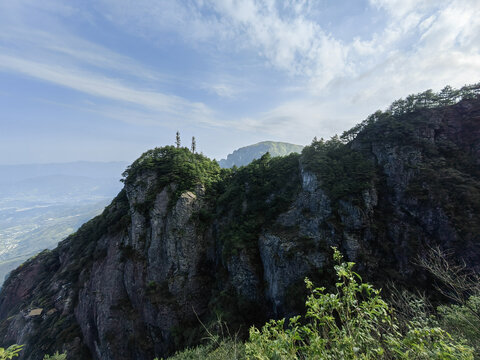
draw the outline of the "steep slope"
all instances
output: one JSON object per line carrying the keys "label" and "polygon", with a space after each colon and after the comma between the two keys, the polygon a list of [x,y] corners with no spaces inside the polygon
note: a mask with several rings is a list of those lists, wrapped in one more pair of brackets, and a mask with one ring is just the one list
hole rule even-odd
{"label": "steep slope", "polygon": [[226,159],[222,159],[218,162],[222,168],[230,168],[234,166],[238,167],[247,165],[254,160],[259,158],[268,152],[272,157],[288,155],[292,153],[301,153],[304,146],[282,142],[265,141],[255,144],[243,147],[233,151],[233,153],[228,155]]}
{"label": "steep slope", "polygon": [[[23,359],[38,359],[44,353],[67,349],[72,359],[150,359],[167,354],[202,338],[198,318],[206,322],[220,315],[234,327],[248,328],[250,324],[260,324],[270,317],[289,315],[301,310],[304,277],[308,276],[327,287],[332,285],[330,246],[338,246],[349,260],[356,261],[367,280],[381,284],[389,279],[406,286],[428,286],[428,277],[414,266],[413,260],[428,247],[436,245],[450,249],[473,269],[480,270],[480,102],[479,98],[460,101],[454,105],[418,109],[400,114],[378,113],[353,133],[347,132],[344,137],[353,137],[348,143],[339,139],[315,141],[300,154],[277,158],[265,156],[240,169],[220,169],[216,163],[187,150],[168,147],[148,151],[125,172],[125,187],[104,213],[86,224],[53,250],[42,253],[13,272],[0,294],[0,344],[26,343]],[[29,316],[29,309],[42,308],[41,316]]]}

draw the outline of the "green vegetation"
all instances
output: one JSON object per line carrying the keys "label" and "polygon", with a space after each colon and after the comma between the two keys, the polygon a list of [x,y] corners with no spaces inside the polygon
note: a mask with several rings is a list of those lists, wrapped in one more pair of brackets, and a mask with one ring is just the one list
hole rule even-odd
{"label": "green vegetation", "polygon": [[357,199],[361,198],[362,191],[371,188],[376,177],[374,164],[363,156],[361,152],[352,150],[349,146],[345,145],[336,135],[327,141],[314,139],[311,145],[304,148],[302,152],[302,162],[306,170],[314,172],[320,181],[320,185],[334,203],[340,199],[344,199],[350,197]]}
{"label": "green vegetation", "polygon": [[271,320],[260,329],[254,327],[250,328],[250,337],[243,347],[235,338],[210,341],[205,345],[178,353],[171,358],[177,360],[200,358],[215,359],[289,360],[294,359],[398,359],[405,360],[409,359],[474,360],[473,349],[467,345],[460,334],[452,336],[441,327],[442,321],[421,311],[424,307],[418,297],[405,304],[413,315],[408,318],[397,318],[395,309],[382,299],[379,291],[372,286],[362,282],[360,276],[353,271],[354,262],[344,262],[340,253],[334,248],[335,269],[338,279],[335,293],[325,293],[325,287],[317,288],[306,278],[306,283],[310,293],[306,302],[306,317],[296,316],[287,320]]}
{"label": "green vegetation", "polygon": [[44,360],[66,360],[67,358],[67,354],[65,353],[60,354],[58,351],[57,352],[50,356],[51,355],[45,355],[43,359]]}
{"label": "green vegetation", "polygon": [[[16,315],[20,309],[36,307],[41,307],[45,309],[51,309],[55,307],[54,301],[55,294],[51,287],[53,273],[57,275],[53,281],[59,281],[65,283],[76,283],[81,272],[88,273],[93,262],[106,254],[106,249],[97,246],[102,236],[111,233],[117,233],[126,230],[129,222],[129,206],[125,191],[123,189],[116,198],[105,209],[103,213],[81,226],[78,231],[68,237],[53,250],[46,250],[25,262],[21,268],[14,270],[4,284],[6,289],[12,281],[22,274],[22,269],[39,264],[37,277],[38,281],[37,287],[25,297],[23,301],[16,304],[11,309],[10,315]],[[35,324],[35,341],[27,342],[24,351],[38,358],[47,352],[53,352],[64,344],[71,343],[76,338],[81,336],[81,330],[73,314],[63,315],[56,312]],[[59,253],[71,253],[71,259],[61,273],[57,271],[60,267]],[[85,358],[86,347],[82,347],[78,354],[78,358]],[[78,292],[80,287],[72,286],[73,292]],[[77,295],[73,294],[72,299],[78,299]],[[7,319],[2,325],[7,324]]]}
{"label": "green vegetation", "polygon": [[151,189],[144,204],[141,205],[145,213],[151,206],[157,193],[166,186],[171,184],[175,184],[174,195],[171,201],[172,206],[182,193],[188,190],[193,191],[197,185],[202,185],[208,189],[214,183],[220,179],[221,170],[217,162],[209,159],[201,154],[191,152],[188,148],[169,146],[154,149],[146,152],[129,166],[123,174],[124,178],[122,181],[127,185],[132,184],[137,180],[140,175],[150,172],[156,175],[156,184]]}
{"label": "green vegetation", "polygon": [[[480,97],[480,83],[454,89],[448,86],[438,93],[434,93],[430,90],[395,101],[386,111],[377,111],[361,123],[341,135],[340,141],[366,154],[371,153],[372,145],[389,146],[383,151],[392,151],[389,161],[402,160],[403,172],[409,175],[406,195],[417,202],[419,207],[426,206],[438,209],[449,218],[460,238],[459,245],[463,246],[468,242],[473,240],[471,234],[480,233],[480,170],[475,159],[475,139],[469,135],[470,128],[473,134],[478,125],[478,119],[474,114],[468,116],[464,113],[469,106],[467,105],[464,110],[446,107],[463,100],[467,101]],[[437,121],[444,121],[447,112],[458,113],[459,130],[464,132],[460,135],[450,134],[448,126],[437,126],[438,122],[432,121],[433,112]],[[386,177],[381,172],[377,172],[379,192],[391,194],[393,190],[381,181]],[[387,225],[391,220],[385,210],[382,213],[382,221]],[[461,135],[465,142],[463,147],[453,139]],[[346,185],[347,189],[355,190],[356,183]],[[442,234],[436,232],[435,237],[441,238]],[[363,183],[361,177],[357,184]],[[341,182],[347,181],[341,178]],[[380,234],[383,238],[386,234]]]}
{"label": "green vegetation", "polygon": [[10,346],[6,349],[0,347],[0,360],[9,360],[19,356],[19,352],[22,350],[23,346],[24,345],[17,345],[15,344]]}
{"label": "green vegetation", "polygon": [[439,92],[435,93],[431,90],[416,94],[411,94],[404,99],[400,99],[393,102],[385,112],[379,110],[373,114],[367,117],[367,119],[342,134],[341,139],[346,142],[353,140],[358,134],[380,120],[383,120],[392,116],[399,116],[414,112],[418,110],[436,108],[455,104],[462,100],[470,99],[474,99],[480,96],[480,83],[467,85],[459,89],[455,89],[449,86],[447,86]]}
{"label": "green vegetation", "polygon": [[[92,203],[77,205],[68,204],[43,207],[26,211],[20,211],[10,210],[8,213],[4,212],[0,215],[0,229],[2,229],[2,236],[0,236],[0,249],[10,248],[7,252],[3,252],[0,256],[0,287],[1,287],[6,275],[35,254],[47,248],[54,248],[61,241],[80,227],[85,222],[100,214],[105,206],[109,204],[107,201],[99,203]],[[0,208],[4,205],[0,202]]]}
{"label": "green vegetation", "polygon": [[154,171],[161,186],[173,183],[178,186],[177,192],[182,192],[186,190],[193,190],[196,185],[200,184],[207,186],[218,178],[220,171],[218,164],[201,154],[193,153],[188,148],[178,148],[171,146],[167,146],[159,148],[155,148],[144,153],[128,167],[123,174],[124,177],[123,182],[127,184],[132,184],[139,175],[149,170]]}
{"label": "green vegetation", "polygon": [[[12,345],[6,349],[2,348],[0,348],[0,360],[9,360],[19,356],[19,352],[23,350],[23,345],[19,345],[13,344],[15,345]],[[65,360],[67,359],[67,355],[68,354],[64,353],[61,354],[57,351],[56,353],[50,356],[51,355],[45,355],[43,359],[44,360]]]}
{"label": "green vegetation", "polygon": [[210,360],[236,360],[245,359],[245,353],[244,344],[240,342],[236,342],[232,340],[223,340],[218,343],[210,343],[206,345],[187,349],[176,353],[176,354],[168,358],[168,360],[195,360],[199,359]]}
{"label": "green vegetation", "polygon": [[279,214],[287,209],[296,194],[300,189],[300,183],[298,163],[300,155],[294,154],[283,157],[272,157],[267,153],[259,159],[254,161],[247,166],[230,170],[219,185],[217,191],[220,195],[216,204],[217,210],[216,216],[225,215],[231,220],[221,231],[220,239],[224,245],[224,257],[235,254],[241,249],[256,247],[256,243],[262,226],[274,220]]}
{"label": "green vegetation", "polygon": [[221,360],[225,359],[234,360],[238,360],[245,359],[245,344],[239,340],[237,334],[232,335],[229,330],[227,324],[220,319],[219,318],[209,329],[202,323],[203,328],[207,334],[206,338],[207,342],[205,345],[187,349],[180,351],[167,359],[172,360],[195,360],[199,359],[212,360]]}
{"label": "green vegetation", "polygon": [[299,316],[291,318],[286,326],[285,319],[269,321],[261,330],[251,327],[250,332],[250,339],[246,346],[247,358],[255,359],[372,359],[473,359],[473,350],[461,342],[452,339],[448,333],[439,327],[435,319],[413,319],[404,324],[400,324],[392,309],[380,296],[380,292],[368,284],[362,283],[360,276],[352,270],[354,263],[344,262],[340,253],[334,248],[335,268],[339,281],[336,285],[337,290],[335,294],[325,293],[325,288],[315,288],[307,278],[306,283],[311,292],[306,302],[307,310],[304,320]]}
{"label": "green vegetation", "polygon": [[[383,146],[388,147],[409,173],[404,191],[420,212],[424,203],[428,209],[442,209],[460,235],[480,233],[480,170],[467,151],[440,137],[433,142],[425,140],[419,133],[431,125],[431,108],[453,103],[459,99],[478,95],[479,85],[462,90],[444,89],[443,95],[427,92],[396,102],[385,112],[376,112],[365,121],[342,135],[326,141],[316,139],[300,153],[277,158],[267,154],[241,168],[221,169],[217,163],[195,152],[194,141],[191,151],[178,145],[149,150],[125,170],[123,182],[128,186],[149,186],[145,202],[137,206],[147,215],[159,191],[166,187],[172,192],[170,205],[174,205],[181,193],[205,187],[204,206],[191,217],[200,235],[212,231],[222,252],[215,275],[216,284],[211,295],[206,323],[220,313],[236,331],[243,324],[262,324],[266,317],[258,303],[244,298],[236,292],[226,268],[235,256],[244,256],[261,280],[263,271],[258,242],[261,231],[273,229],[291,236],[296,243],[292,251],[306,252],[316,246],[328,249],[326,241],[319,245],[313,237],[299,234],[298,226],[282,227],[274,222],[279,215],[287,211],[301,190],[300,168],[316,173],[320,186],[331,200],[332,216],[319,225],[327,227],[335,240],[342,241],[342,232],[337,230],[343,200],[361,208],[365,190],[375,187],[381,199],[368,229],[374,256],[381,258],[383,254],[391,254],[391,242],[381,240],[389,236],[386,230],[393,214],[392,203],[387,199],[392,190],[386,182],[386,176],[373,163],[372,146],[381,135]],[[477,287],[467,281],[467,276],[457,274],[453,277],[439,265],[426,267],[443,285],[438,288],[448,301],[431,312],[417,310],[423,306],[418,298],[407,303],[409,317],[401,317],[398,310],[383,299],[379,290],[364,282],[353,271],[353,263],[344,263],[339,253],[335,251],[336,269],[339,280],[331,294],[307,281],[309,294],[306,304],[306,314],[289,319],[272,320],[260,329],[252,327],[246,344],[228,337],[211,338],[208,344],[176,354],[174,359],[204,358],[209,359],[240,358],[265,359],[466,359],[479,358],[480,332],[477,325],[480,320],[480,279],[474,277]],[[94,261],[105,256],[107,251],[100,240],[104,235],[125,233],[131,220],[126,190],[122,190],[101,215],[89,221],[52,251],[41,253],[35,264],[41,264],[38,285],[23,303],[12,309],[12,314],[34,305],[53,309],[54,294],[48,285],[60,267],[60,254],[69,254],[68,262],[55,279],[72,285],[73,292],[78,292],[80,274],[86,278]],[[73,315],[65,316],[56,313],[36,324],[35,343],[25,350],[36,356],[53,351],[81,336],[81,331]],[[167,283],[150,281],[145,288],[145,295],[151,304],[172,305],[177,300],[169,292]],[[176,348],[197,342],[200,326],[190,323],[180,323],[172,333]],[[121,248],[122,261],[129,259],[145,261],[142,254],[129,245]],[[302,301],[299,289],[295,283],[287,292],[287,302]],[[408,234],[404,237],[416,246],[423,240]],[[132,304],[121,302],[114,307],[129,309]],[[385,276],[391,278],[393,266],[386,266]],[[425,243],[437,236],[433,231],[425,236]],[[307,217],[314,211],[304,208],[301,215]],[[411,229],[426,230],[412,221]],[[13,272],[6,285],[22,272]],[[329,274],[323,273],[322,278],[326,284]],[[62,358],[58,352],[48,359]],[[405,160],[410,153],[415,161]],[[155,184],[145,184],[154,178]],[[33,264],[31,259],[24,266]]]}
{"label": "green vegetation", "polygon": [[73,259],[61,274],[69,281],[76,281],[80,273],[83,269],[88,268],[88,264],[101,257],[106,255],[105,249],[97,249],[97,243],[102,236],[126,230],[130,222],[129,209],[129,205],[125,190],[122,190],[112,202],[104,210],[102,214],[85,223],[73,234],[60,243],[56,251],[60,251],[68,246],[70,252],[76,255]]}
{"label": "green vegetation", "polygon": [[451,334],[456,339],[465,339],[468,345],[475,349],[475,358],[480,359],[480,328],[478,327],[480,310],[480,294],[469,296],[464,304],[443,305],[438,307],[439,321],[440,325]]}
{"label": "green vegetation", "polygon": [[419,265],[433,275],[436,281],[435,286],[438,292],[448,299],[448,303],[437,308],[440,324],[457,339],[465,339],[469,345],[475,349],[475,353],[476,359],[480,359],[480,329],[478,325],[480,322],[480,275],[467,269],[464,263],[459,263],[452,258],[449,253],[443,251],[438,248],[435,248],[426,253],[419,261]]}

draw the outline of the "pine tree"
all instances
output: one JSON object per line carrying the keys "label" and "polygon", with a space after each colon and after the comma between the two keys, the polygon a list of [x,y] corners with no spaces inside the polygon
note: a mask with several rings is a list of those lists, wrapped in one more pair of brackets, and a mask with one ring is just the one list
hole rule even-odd
{"label": "pine tree", "polygon": [[196,140],[194,136],[192,136],[191,151],[193,153],[197,152],[196,151]]}
{"label": "pine tree", "polygon": [[180,134],[178,130],[176,133],[176,147],[179,148],[180,148],[181,144]]}

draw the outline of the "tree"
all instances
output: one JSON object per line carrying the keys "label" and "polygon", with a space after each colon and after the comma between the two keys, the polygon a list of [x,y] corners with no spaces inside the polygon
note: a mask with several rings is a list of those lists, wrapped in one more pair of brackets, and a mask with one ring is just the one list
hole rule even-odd
{"label": "tree", "polygon": [[196,140],[194,136],[192,136],[191,151],[193,153],[197,152],[196,151]]}
{"label": "tree", "polygon": [[176,148],[180,148],[181,144],[180,134],[178,130],[176,133]]}

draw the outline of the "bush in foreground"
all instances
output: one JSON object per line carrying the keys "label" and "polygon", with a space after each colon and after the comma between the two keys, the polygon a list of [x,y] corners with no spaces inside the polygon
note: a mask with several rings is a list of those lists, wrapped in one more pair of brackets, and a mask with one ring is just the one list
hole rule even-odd
{"label": "bush in foreground", "polygon": [[15,357],[19,356],[19,353],[22,349],[23,345],[12,345],[5,349],[4,348],[0,348],[0,360],[9,360],[14,358]]}
{"label": "bush in foreground", "polygon": [[333,294],[325,293],[325,288],[315,288],[307,278],[306,283],[311,292],[306,302],[307,311],[304,320],[299,316],[290,319],[286,327],[285,319],[269,321],[261,330],[254,327],[250,328],[250,338],[246,345],[247,358],[260,360],[273,359],[443,359],[473,359],[473,350],[462,342],[453,340],[449,334],[438,326],[434,319],[414,319],[409,321],[400,330],[400,325],[389,305],[381,298],[379,290],[374,289],[371,285],[362,283],[360,276],[352,270],[354,263],[344,261],[338,250],[334,249],[335,268],[339,281],[336,285],[337,292]]}

